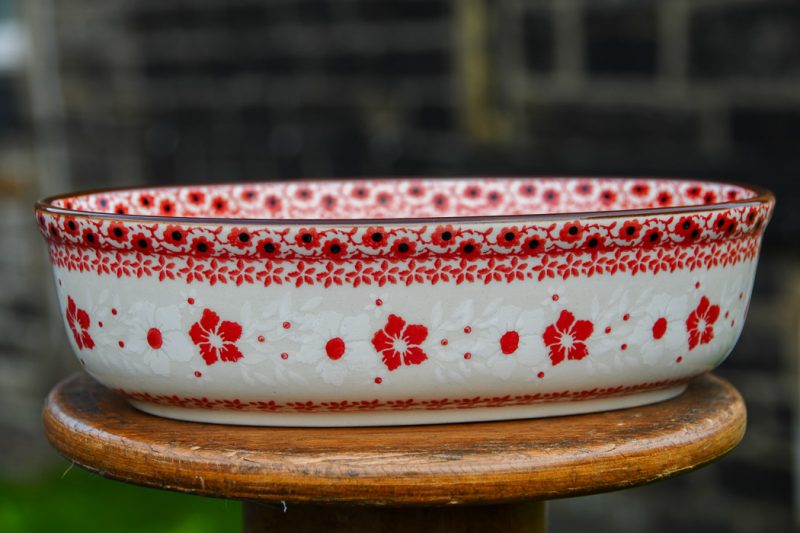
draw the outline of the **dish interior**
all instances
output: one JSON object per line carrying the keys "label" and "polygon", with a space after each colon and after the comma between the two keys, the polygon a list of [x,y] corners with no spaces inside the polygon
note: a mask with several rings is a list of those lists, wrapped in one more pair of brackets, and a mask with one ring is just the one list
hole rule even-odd
{"label": "dish interior", "polygon": [[95,192],[58,198],[51,201],[51,206],[78,211],[127,215],[233,218],[288,219],[316,218],[321,219],[406,218],[515,215],[627,210],[704,205],[750,199],[756,196],[755,191],[736,185],[678,180],[633,179],[531,178],[470,178],[430,180],[415,179],[314,181],[148,188]]}

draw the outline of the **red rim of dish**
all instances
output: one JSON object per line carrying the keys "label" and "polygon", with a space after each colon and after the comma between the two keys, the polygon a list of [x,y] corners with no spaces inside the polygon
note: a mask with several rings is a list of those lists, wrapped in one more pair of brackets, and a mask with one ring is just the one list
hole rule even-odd
{"label": "red rim of dish", "polygon": [[409,176],[405,177],[338,178],[307,178],[292,180],[173,185],[97,188],[46,197],[35,203],[35,211],[64,216],[106,219],[136,222],[176,222],[202,224],[286,226],[314,224],[318,225],[347,226],[429,223],[444,221],[453,222],[499,222],[613,218],[647,215],[665,215],[701,211],[717,211],[752,205],[774,204],[775,198],[771,191],[759,186],[733,181],[703,180],[680,178],[659,178],[643,176],[631,177],[601,177],[605,180],[629,181],[645,179],[676,183],[730,185],[752,192],[755,196],[746,199],[697,205],[644,208],[600,211],[583,211],[556,213],[539,213],[508,215],[481,215],[428,217],[364,218],[303,218],[240,218],[146,215],[108,213],[61,208],[53,205],[55,201],[95,194],[130,191],[174,189],[188,189],[194,187],[224,187],[311,183],[345,183],[368,182],[373,180],[392,181],[470,181],[504,179],[600,179],[600,176],[553,176],[427,177]]}

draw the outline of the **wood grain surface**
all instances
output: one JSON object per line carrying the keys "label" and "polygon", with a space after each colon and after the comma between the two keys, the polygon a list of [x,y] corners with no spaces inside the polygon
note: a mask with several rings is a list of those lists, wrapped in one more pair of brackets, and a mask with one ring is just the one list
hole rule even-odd
{"label": "wood grain surface", "polygon": [[721,457],[735,447],[744,435],[747,414],[741,396],[728,382],[708,374],[693,381],[684,395],[659,404],[604,413],[518,421],[424,426],[349,428],[281,428],[214,425],[170,420],[142,413],[83,373],[64,380],[50,393],[44,408],[44,423],[49,440],[63,455],[89,470],[110,478],[163,489],[234,499],[321,504],[418,505],[497,503],[558,498],[630,487],[687,471]]}

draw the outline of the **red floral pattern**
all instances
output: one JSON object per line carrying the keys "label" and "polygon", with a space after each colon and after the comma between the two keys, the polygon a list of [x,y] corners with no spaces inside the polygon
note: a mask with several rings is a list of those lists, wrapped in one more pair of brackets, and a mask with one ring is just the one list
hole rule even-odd
{"label": "red floral pattern", "polygon": [[236,344],[242,334],[242,328],[240,324],[230,321],[222,321],[217,313],[209,309],[204,309],[201,319],[192,325],[189,334],[194,344],[198,346],[202,357],[208,366],[215,363],[219,360],[229,362],[239,361],[243,356]]}
{"label": "red floral pattern", "polygon": [[[568,180],[487,181],[329,183],[221,186],[98,193],[54,201],[54,205],[68,209],[129,211],[135,215],[215,216],[240,220],[195,222],[185,219],[113,219],[40,209],[36,218],[50,245],[51,258],[55,268],[118,278],[150,278],[212,285],[362,286],[537,282],[603,275],[637,276],[723,267],[755,259],[772,204],[762,200],[673,213],[645,212],[603,218],[581,215],[546,218],[484,218],[462,221],[440,217],[585,211],[699,205],[721,198],[736,201],[754,197],[754,192],[736,186],[651,181]],[[216,399],[126,393],[148,402],[216,409],[305,412],[387,409],[465,409],[599,398],[666,386],[682,380],[619,387],[488,397],[378,400],[296,401],[283,405],[273,400],[248,402],[238,398]],[[429,339],[431,355],[449,342],[428,324],[410,324],[398,314],[390,314],[383,326],[373,324],[369,332],[374,349],[388,371],[426,362]],[[190,337],[206,365],[243,359],[242,326],[208,309],[185,323]],[[537,326],[552,365],[585,359],[589,352],[595,325],[565,309]],[[688,349],[712,342],[720,308],[703,296],[694,310],[679,313],[678,321],[685,320]],[[65,318],[79,349],[94,349],[89,316],[69,297]],[[491,341],[508,362],[525,355],[519,331],[502,328]],[[343,337],[330,337],[324,345],[324,362],[339,361],[348,348]],[[322,219],[360,216],[375,218],[405,216],[410,221],[326,222]],[[667,335],[667,320],[655,315],[647,325],[656,341]],[[169,342],[159,328],[146,331],[148,345],[157,350]],[[475,351],[458,358],[462,365],[482,362],[481,354]],[[388,379],[384,369],[369,378],[378,386]],[[272,221],[246,221],[247,217],[263,216],[265,208]],[[295,361],[290,349],[276,361]],[[95,335],[101,347],[104,343],[104,328]],[[533,374],[544,380],[545,373],[536,367]],[[281,219],[304,219],[303,226]]]}
{"label": "red floral pattern", "polygon": [[419,345],[428,337],[428,330],[425,326],[417,324],[407,324],[405,320],[391,313],[384,328],[376,332],[372,338],[372,343],[375,349],[382,355],[382,360],[390,372],[402,365],[418,365],[427,359],[427,355]]}
{"label": "red floral pattern", "polygon": [[282,404],[273,400],[243,401],[236,399],[214,399],[168,395],[161,395],[117,389],[116,392],[133,400],[177,407],[222,410],[232,409],[253,412],[291,412],[302,413],[371,411],[376,410],[403,411],[423,411],[455,409],[496,408],[609,398],[633,394],[638,392],[659,390],[689,382],[690,378],[680,378],[625,386],[601,387],[586,390],[549,392],[499,396],[477,396],[466,398],[448,398],[421,400],[412,398],[388,400],[384,401],[377,399],[368,400],[310,401],[298,401]]}
{"label": "red floral pattern", "polygon": [[[629,216],[625,221],[614,218],[596,221],[582,218],[511,225],[480,220],[463,225],[431,225],[419,220],[374,227],[323,224],[327,216],[351,217],[522,215],[528,213],[591,211],[606,209],[629,209],[703,204],[709,190],[718,198],[742,200],[753,196],[753,192],[737,186],[676,181],[592,180],[597,186],[584,193],[587,180],[517,179],[496,181],[464,180],[419,182],[414,187],[403,181],[373,181],[366,185],[355,182],[321,182],[300,186],[288,184],[263,184],[252,186],[212,186],[189,190],[172,188],[96,193],[55,200],[53,206],[96,212],[108,211],[110,205],[130,202],[136,215],[159,215],[163,200],[170,200],[175,217],[220,216],[263,217],[262,206],[280,196],[295,200],[280,202],[282,211],[275,214],[269,227],[245,227],[245,220],[229,225],[200,225],[174,218],[170,223],[78,217],[40,209],[37,219],[46,238],[54,243],[123,252],[134,251],[150,254],[177,254],[204,257],[268,258],[277,261],[331,259],[335,260],[416,259],[461,257],[472,260],[501,256],[513,256],[570,251],[597,252],[622,249],[715,242],[760,234],[772,204],[729,206],[709,211],[682,215],[669,214]],[[281,218],[320,218],[317,227],[280,226]],[[453,199],[440,209],[434,202],[419,202],[416,195],[443,194]],[[374,199],[388,194],[401,205],[384,207]],[[324,198],[336,198],[338,193],[347,193],[347,200],[336,201],[332,212]],[[500,195],[494,187],[501,182],[515,194]],[[349,194],[356,190],[367,191],[365,196]]]}
{"label": "red floral pattern", "polygon": [[76,344],[80,350],[86,349],[90,350],[94,348],[95,344],[88,330],[90,326],[90,318],[88,314],[85,310],[78,308],[73,299],[68,296],[68,304],[66,310],[66,321],[72,333]]}
{"label": "red floral pattern", "polygon": [[[690,246],[668,246],[635,250],[609,250],[594,253],[581,251],[506,257],[500,256],[474,261],[460,257],[417,259],[382,259],[339,261],[317,260],[313,262],[298,260],[277,262],[265,259],[184,257],[164,254],[154,255],[131,252],[115,252],[68,245],[51,244],[49,251],[52,265],[69,271],[89,272],[117,277],[156,277],[160,280],[182,280],[186,283],[228,284],[293,285],[351,286],[432,283],[453,281],[458,284],[480,281],[484,283],[508,283],[519,280],[567,279],[571,277],[624,273],[632,276],[660,272],[692,271],[736,264],[756,258],[760,243],[760,236]],[[272,245],[266,248],[275,253],[278,246]]]}
{"label": "red floral pattern", "polygon": [[714,337],[714,330],[713,326],[719,317],[720,309],[719,305],[712,305],[707,297],[703,296],[698,305],[689,316],[686,321],[686,326],[689,337],[689,349],[692,350],[700,344],[708,344]]}
{"label": "red floral pattern", "polygon": [[341,260],[391,260],[463,257],[472,260],[496,257],[523,256],[542,253],[587,252],[645,249],[661,246],[688,246],[741,239],[760,234],[767,212],[763,211],[749,222],[749,211],[742,209],[723,214],[698,214],[676,220],[672,217],[637,217],[623,222],[563,222],[506,227],[483,222],[455,229],[450,226],[435,226],[413,223],[380,231],[370,228],[250,228],[217,226],[212,228],[190,224],[167,224],[83,219],[71,220],[76,231],[66,231],[64,223],[48,220],[49,214],[40,215],[40,228],[51,243],[117,252],[135,251],[150,254],[179,254],[183,256],[256,259],[265,258],[277,261],[332,259]]}
{"label": "red floral pattern", "polygon": [[558,320],[546,328],[542,338],[549,351],[549,357],[554,367],[566,359],[571,360],[581,360],[589,354],[587,346],[585,342],[593,332],[594,327],[591,321],[585,320],[576,320],[574,315],[567,310],[562,310]]}

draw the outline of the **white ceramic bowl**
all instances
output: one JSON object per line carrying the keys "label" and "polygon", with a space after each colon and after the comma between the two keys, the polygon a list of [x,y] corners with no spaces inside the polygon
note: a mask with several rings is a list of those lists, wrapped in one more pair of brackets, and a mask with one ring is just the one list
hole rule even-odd
{"label": "white ceramic bowl", "polygon": [[762,235],[774,204],[771,193],[750,186],[673,180],[568,178],[436,179],[313,181],[95,191],[51,198],[37,204],[37,219],[49,246],[58,295],[71,344],[87,372],[146,412],[179,419],[236,424],[325,426],[436,423],[560,415],[635,406],[679,395],[688,380],[717,366],[732,349],[744,323]]}

